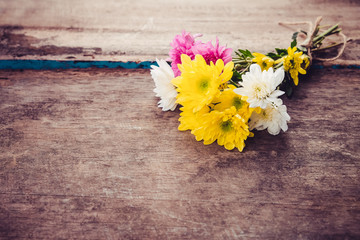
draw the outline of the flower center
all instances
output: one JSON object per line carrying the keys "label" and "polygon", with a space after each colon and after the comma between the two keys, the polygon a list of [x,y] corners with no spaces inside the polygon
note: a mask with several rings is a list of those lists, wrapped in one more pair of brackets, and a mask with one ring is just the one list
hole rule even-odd
{"label": "flower center", "polygon": [[232,130],[232,122],[230,120],[226,120],[228,121],[221,122],[221,127],[222,131],[227,132]]}
{"label": "flower center", "polygon": [[260,99],[266,98],[268,96],[268,92],[266,90],[266,85],[263,83],[256,83],[258,84],[254,85],[254,92],[255,98]]}
{"label": "flower center", "polygon": [[207,79],[201,79],[200,83],[199,84],[199,89],[203,92],[205,92],[209,87],[209,80]]}
{"label": "flower center", "polygon": [[264,60],[262,63],[262,68],[265,69],[267,68],[267,64]]}
{"label": "flower center", "polygon": [[290,68],[293,68],[295,64],[294,59],[291,59],[290,62]]}
{"label": "flower center", "polygon": [[233,107],[234,105],[237,110],[241,108],[243,104],[243,101],[238,97],[234,97],[233,102]]}
{"label": "flower center", "polygon": [[273,117],[273,111],[270,107],[270,109],[268,108],[262,111],[263,119],[267,120],[271,120]]}

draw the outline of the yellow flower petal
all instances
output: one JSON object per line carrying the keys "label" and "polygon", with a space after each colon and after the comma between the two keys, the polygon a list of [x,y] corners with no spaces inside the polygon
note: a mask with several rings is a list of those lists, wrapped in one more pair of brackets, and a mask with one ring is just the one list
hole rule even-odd
{"label": "yellow flower petal", "polygon": [[275,61],[271,58],[263,54],[254,52],[254,53],[251,54],[256,57],[251,60],[256,63],[261,67],[262,71],[267,70],[274,65]]}
{"label": "yellow flower petal", "polygon": [[[288,51],[288,55],[284,57],[284,70],[289,72],[293,80],[295,85],[298,85],[298,81],[299,81],[298,77],[298,73],[302,74],[306,74],[306,70],[304,70],[308,67],[309,63],[309,60],[307,56],[303,55],[303,52],[296,52],[298,48],[294,47],[293,48],[289,47],[287,51]],[[305,69],[300,66],[304,63],[305,63]]]}

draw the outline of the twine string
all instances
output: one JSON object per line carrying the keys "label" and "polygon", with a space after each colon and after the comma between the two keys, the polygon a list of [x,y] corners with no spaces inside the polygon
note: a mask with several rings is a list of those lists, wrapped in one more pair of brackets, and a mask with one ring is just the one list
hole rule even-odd
{"label": "twine string", "polygon": [[315,38],[318,31],[319,26],[323,16],[319,16],[316,20],[314,25],[313,23],[309,21],[301,22],[279,22],[280,25],[285,25],[283,26],[290,25],[294,25],[307,24],[309,27],[309,31],[308,31],[306,39],[299,45],[307,49],[307,55],[309,56],[310,64],[311,66],[313,59],[325,62],[329,61],[333,61],[339,58],[343,53],[346,47],[347,41],[348,41],[352,40],[346,37],[346,35],[341,32],[337,33],[343,38],[342,47],[338,53],[335,57],[329,58],[324,58],[314,57],[314,59],[312,55],[313,39]]}

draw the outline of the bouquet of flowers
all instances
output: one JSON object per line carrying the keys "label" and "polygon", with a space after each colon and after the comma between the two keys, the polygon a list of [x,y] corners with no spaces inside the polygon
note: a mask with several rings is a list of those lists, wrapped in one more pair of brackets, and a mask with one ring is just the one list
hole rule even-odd
{"label": "bouquet of flowers", "polygon": [[[305,74],[313,61],[312,52],[320,50],[325,37],[341,32],[337,24],[324,31],[320,31],[319,24],[322,18],[318,18],[314,28],[308,32],[303,31],[294,33],[292,42],[287,49],[276,48],[274,52],[265,54],[239,49],[235,51],[236,57],[232,58],[232,49],[220,45],[217,37],[214,45],[210,42],[203,43],[198,39],[202,34],[192,35],[185,31],[173,39],[169,56],[170,66],[166,60],[156,60],[157,64],[152,66],[151,74],[156,86],[154,91],[160,99],[158,104],[163,111],[174,110],[180,105],[179,131],[191,130],[197,141],[202,141],[206,145],[215,142],[229,150],[236,148],[241,152],[244,148],[246,138],[255,136],[251,130],[266,130],[273,135],[279,134],[281,130],[285,132],[288,128],[287,122],[291,120],[286,107],[280,97],[285,94],[290,97],[299,81],[299,74]],[[303,44],[297,44],[297,38],[299,33],[305,34],[307,37]],[[343,44],[345,48],[346,37]]]}

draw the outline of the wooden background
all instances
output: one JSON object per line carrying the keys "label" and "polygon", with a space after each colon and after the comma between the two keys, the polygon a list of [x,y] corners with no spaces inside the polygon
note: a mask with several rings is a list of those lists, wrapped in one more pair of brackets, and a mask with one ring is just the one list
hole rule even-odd
{"label": "wooden background", "polygon": [[[162,112],[152,91],[154,86],[148,70],[94,69],[0,71],[0,239],[360,239],[360,89],[359,66],[330,66],[314,69],[301,81],[292,99],[284,99],[291,117],[288,132],[273,137],[265,132],[255,132],[255,137],[247,140],[244,152],[228,151],[215,144],[208,146],[196,141],[190,133],[177,131],[179,112]],[[185,29],[194,33],[202,32],[206,41],[219,36],[220,42],[234,48],[240,47],[258,51],[269,51],[276,47],[287,47],[294,29],[279,26],[278,21],[295,21],[314,20],[319,14],[324,16],[324,23],[342,22],[344,34],[355,39],[360,35],[359,20],[360,1],[273,1],[269,7],[269,1],[152,1],[70,1],[0,0],[0,59],[108,60],[133,61],[153,60],[157,57],[165,58],[174,35]],[[357,63],[359,58],[359,40],[351,41],[342,59]]]}
{"label": "wooden background", "polygon": [[85,60],[148,61],[157,58],[166,58],[169,51],[170,43],[174,36],[184,30],[194,33],[203,33],[202,41],[214,41],[217,35],[221,44],[234,48],[246,48],[262,52],[273,51],[275,47],[287,48],[294,31],[300,29],[307,30],[309,26],[303,25],[288,27],[280,26],[278,22],[295,22],[314,21],[318,16],[323,15],[323,25],[340,23],[346,35],[357,40],[351,43],[343,58],[347,60],[359,60],[360,54],[359,45],[360,41],[359,14],[360,4],[358,0],[282,0],[269,2],[265,0],[241,1],[228,0],[218,1],[213,0],[205,1],[183,0],[179,1],[157,0],[150,2],[145,0],[127,1],[104,0],[100,1],[92,0],[0,0],[0,18],[2,37],[0,43],[0,59],[44,59],[67,60]]}

